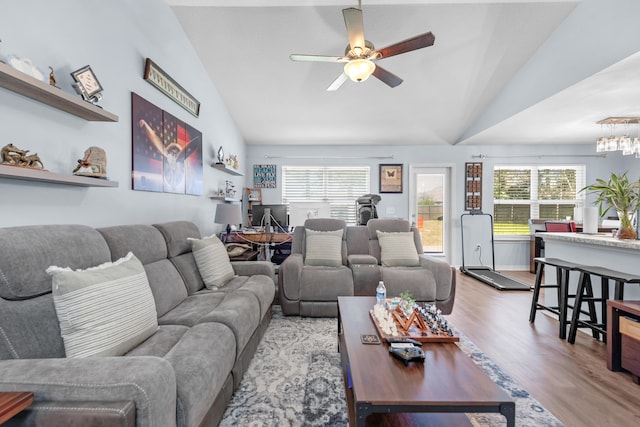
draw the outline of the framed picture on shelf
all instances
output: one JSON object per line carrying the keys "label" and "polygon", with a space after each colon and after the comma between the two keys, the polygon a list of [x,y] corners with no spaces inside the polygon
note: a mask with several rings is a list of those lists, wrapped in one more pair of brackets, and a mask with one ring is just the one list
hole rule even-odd
{"label": "framed picture on shelf", "polygon": [[90,66],[86,64],[86,66],[72,72],[71,71],[71,75],[80,88],[82,94],[85,99],[89,100],[104,90],[102,87]]}
{"label": "framed picture on shelf", "polygon": [[379,164],[379,193],[403,193],[403,164]]}
{"label": "framed picture on shelf", "polygon": [[247,189],[248,197],[248,201],[253,202],[259,202],[262,200],[261,193],[261,189],[253,188],[249,188]]}

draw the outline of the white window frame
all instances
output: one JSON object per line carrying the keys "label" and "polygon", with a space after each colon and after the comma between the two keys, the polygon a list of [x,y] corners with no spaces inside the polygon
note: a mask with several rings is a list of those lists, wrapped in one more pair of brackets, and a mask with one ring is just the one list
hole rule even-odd
{"label": "white window frame", "polygon": [[[371,170],[370,166],[288,166],[282,165],[282,203],[287,204],[294,202],[325,202],[331,204],[332,218],[344,219],[350,225],[354,225],[358,222],[357,215],[356,200],[366,194],[370,193]],[[303,196],[297,196],[287,191],[288,180],[291,181],[291,176],[288,177],[288,171],[303,170],[310,170],[312,169],[322,171],[323,176],[322,181],[322,188],[319,194],[314,194],[313,197]],[[349,193],[344,187],[339,191],[331,190],[330,176],[329,172],[342,170],[347,171],[357,170],[362,173],[365,182],[359,183],[356,190]],[[348,215],[343,215],[345,211]]]}
{"label": "white window frame", "polygon": [[[495,171],[499,169],[521,169],[530,171],[530,198],[526,200],[493,199],[494,230],[495,228],[495,205],[505,204],[514,205],[521,204],[530,206],[530,219],[540,219],[540,206],[547,204],[575,204],[577,208],[584,206],[585,200],[585,193],[580,191],[586,184],[586,165],[582,164],[546,164],[518,165],[500,164],[493,167],[493,176],[495,176]],[[576,195],[575,199],[542,200],[538,200],[538,171],[541,169],[575,169],[576,173]],[[512,238],[525,235],[523,234],[498,234],[498,239],[508,240]],[[495,177],[491,180],[495,187]],[[492,188],[492,195],[494,193]]]}

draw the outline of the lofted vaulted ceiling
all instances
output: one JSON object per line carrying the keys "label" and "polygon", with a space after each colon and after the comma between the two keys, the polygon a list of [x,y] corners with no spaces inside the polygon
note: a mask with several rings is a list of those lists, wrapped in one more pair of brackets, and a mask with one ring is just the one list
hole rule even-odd
{"label": "lofted vaulted ceiling", "polygon": [[365,38],[380,48],[430,30],[436,37],[434,46],[381,60],[379,64],[405,81],[393,90],[373,77],[362,83],[346,82],[336,93],[325,90],[342,71],[342,64],[290,61],[290,53],[342,56],[348,43],[342,12],[345,7],[358,7],[357,1],[313,0],[167,0],[224,100],[248,145],[402,145],[584,143],[593,141],[601,132],[595,121],[614,115],[640,115],[640,53],[640,26],[633,24],[633,16],[640,16],[640,2],[633,0],[504,0],[484,1],[407,0],[403,1],[363,0]]}

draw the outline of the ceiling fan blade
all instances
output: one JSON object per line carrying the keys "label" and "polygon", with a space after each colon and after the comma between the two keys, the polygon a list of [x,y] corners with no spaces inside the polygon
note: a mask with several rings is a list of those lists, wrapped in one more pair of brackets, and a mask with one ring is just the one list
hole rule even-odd
{"label": "ceiling fan blade", "polygon": [[397,76],[383,68],[377,65],[372,75],[377,78],[392,88],[393,88],[401,84],[403,80]]}
{"label": "ceiling fan blade", "polygon": [[355,8],[342,9],[349,41],[350,50],[356,47],[365,48],[365,44],[363,20],[362,10]]}
{"label": "ceiling fan blade", "polygon": [[290,59],[294,61],[315,62],[347,62],[350,60],[345,57],[338,57],[318,55],[293,54],[291,53]]}
{"label": "ceiling fan blade", "polygon": [[380,59],[412,51],[433,45],[435,41],[435,36],[430,32],[425,33],[378,50],[377,51],[380,55]]}
{"label": "ceiling fan blade", "polygon": [[327,89],[327,91],[335,91],[340,88],[345,81],[349,79],[349,78],[346,73],[343,72]]}

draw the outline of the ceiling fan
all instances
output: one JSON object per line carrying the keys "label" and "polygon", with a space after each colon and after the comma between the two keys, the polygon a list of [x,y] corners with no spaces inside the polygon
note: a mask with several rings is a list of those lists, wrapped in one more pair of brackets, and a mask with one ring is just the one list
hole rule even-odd
{"label": "ceiling fan", "polygon": [[425,33],[391,45],[377,51],[373,44],[364,38],[363,14],[361,8],[361,1],[359,1],[359,7],[342,9],[345,22],[349,44],[346,48],[344,56],[334,56],[291,54],[290,59],[294,61],[317,62],[332,62],[345,63],[343,73],[328,87],[326,91],[336,91],[348,79],[357,82],[365,81],[371,74],[392,88],[396,87],[403,82],[401,78],[374,63],[374,61],[434,45],[435,37],[431,32]]}

